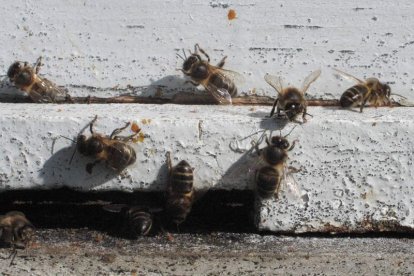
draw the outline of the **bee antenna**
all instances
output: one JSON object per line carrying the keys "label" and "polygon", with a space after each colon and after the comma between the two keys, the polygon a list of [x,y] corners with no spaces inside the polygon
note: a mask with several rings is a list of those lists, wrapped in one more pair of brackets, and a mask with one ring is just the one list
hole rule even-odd
{"label": "bee antenna", "polygon": [[196,43],[194,47],[195,51],[196,54],[198,51],[199,48],[200,50],[200,47],[198,43]]}
{"label": "bee antenna", "polygon": [[291,134],[293,130],[298,126],[296,124],[290,131],[287,135],[284,136],[284,138],[285,138]]}
{"label": "bee antenna", "polygon": [[75,148],[71,157],[71,160],[70,158],[69,164],[71,164],[77,150],[76,145]]}
{"label": "bee antenna", "polygon": [[391,95],[395,95],[400,97],[404,99],[408,99],[406,97],[399,94],[392,93]]}
{"label": "bee antenna", "polygon": [[72,139],[65,136],[60,135],[60,137],[64,138],[71,141],[76,144],[76,141]]}
{"label": "bee antenna", "polygon": [[74,140],[70,138],[60,135],[60,137],[64,138],[71,141],[75,144],[75,148],[73,153],[69,162],[69,164],[71,164],[77,149],[76,146],[77,142]]}
{"label": "bee antenna", "polygon": [[183,60],[185,60],[185,58],[179,54],[177,52],[177,56],[181,58]]}
{"label": "bee antenna", "polygon": [[314,116],[306,112],[305,114],[310,116],[312,117]]}

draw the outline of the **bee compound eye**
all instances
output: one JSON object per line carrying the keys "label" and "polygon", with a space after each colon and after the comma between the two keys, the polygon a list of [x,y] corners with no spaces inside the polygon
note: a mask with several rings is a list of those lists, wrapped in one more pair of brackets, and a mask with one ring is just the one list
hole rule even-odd
{"label": "bee compound eye", "polygon": [[7,75],[10,79],[13,79],[18,73],[22,67],[22,66],[21,62],[16,62],[14,63],[10,66],[8,70]]}
{"label": "bee compound eye", "polygon": [[25,70],[17,74],[17,76],[15,76],[15,83],[18,85],[29,85],[32,81],[32,73],[27,70]]}
{"label": "bee compound eye", "polygon": [[207,70],[206,66],[202,65],[198,66],[196,66],[198,67],[194,70],[193,75],[195,78],[202,78],[207,75]]}

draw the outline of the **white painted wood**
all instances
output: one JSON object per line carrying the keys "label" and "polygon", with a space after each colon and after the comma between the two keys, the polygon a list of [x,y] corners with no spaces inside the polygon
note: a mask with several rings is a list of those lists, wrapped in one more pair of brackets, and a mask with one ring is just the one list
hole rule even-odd
{"label": "white painted wood", "polygon": [[[0,191],[19,189],[51,189],[64,186],[80,190],[164,191],[166,183],[165,153],[171,150],[175,165],[179,160],[186,159],[195,169],[195,186],[197,190],[214,189],[254,189],[254,171],[261,166],[255,153],[248,153],[252,142],[260,137],[259,130],[266,129],[276,134],[282,126],[284,135],[296,124],[263,118],[269,108],[230,106],[139,105],[135,104],[114,105],[78,105],[0,104],[1,145],[0,160]],[[293,176],[301,189],[299,198],[284,187],[278,200],[258,201],[256,211],[259,230],[304,232],[311,231],[332,231],[333,227],[344,227],[350,231],[363,231],[371,226],[362,222],[385,221],[396,222],[403,226],[414,227],[413,205],[414,147],[414,108],[366,108],[363,113],[333,108],[310,107],[309,111],[313,116],[307,123],[296,127],[289,137],[290,141],[298,140],[296,147],[290,152],[288,165],[302,169]],[[96,132],[108,134],[115,128],[134,120],[140,124],[146,137],[142,143],[133,144],[137,154],[137,161],[119,176],[104,166],[97,166],[90,176],[85,170],[85,165],[93,160],[77,153],[71,165],[69,161],[74,149],[72,142],[59,136],[75,138],[96,114],[100,117],[96,125]]]}
{"label": "white painted wood", "polygon": [[[210,55],[214,64],[228,54],[227,67],[244,74],[246,81],[239,86],[241,92],[275,95],[274,91],[262,80],[265,73],[281,74],[288,83],[299,86],[308,73],[318,68],[323,70],[321,78],[309,89],[309,97],[338,98],[351,83],[336,79],[329,68],[338,67],[360,78],[376,76],[390,83],[395,92],[412,98],[414,84],[413,71],[414,58],[412,54],[414,43],[412,31],[414,27],[414,4],[411,0],[393,1],[328,1],[324,0],[304,1],[199,1],[138,1],[126,0],[121,2],[112,0],[90,1],[37,0],[11,1],[1,0],[2,8],[0,42],[0,71],[6,73],[8,66],[15,60],[34,62],[39,55],[44,56],[46,65],[41,71],[45,76],[69,89],[73,95],[111,96],[126,93],[150,95],[160,90],[167,97],[180,90],[194,89],[184,85],[180,73],[174,69],[181,67],[182,61],[175,55],[181,48],[190,49],[198,42]],[[237,12],[237,19],[229,21],[227,15],[229,8]],[[11,91],[3,85],[0,94]]]}
{"label": "white painted wood", "polygon": [[[78,105],[0,104],[1,145],[0,170],[0,190],[31,188],[49,189],[64,186],[81,190],[161,190],[165,188],[167,171],[165,165],[165,153],[170,150],[175,164],[185,158],[195,169],[196,189],[245,189],[249,184],[248,180],[242,177],[236,166],[240,153],[231,150],[230,145],[235,139],[252,134],[260,129],[261,118],[249,116],[249,108],[204,106],[156,105],[138,105],[134,104],[120,105]],[[137,162],[129,167],[122,176],[118,176],[103,165],[96,168],[90,176],[84,168],[92,159],[76,154],[71,165],[69,161],[74,150],[74,143],[59,136],[75,139],[81,130],[93,119],[95,115],[99,115],[95,130],[104,134],[110,134],[113,129],[124,126],[125,122],[137,121],[146,136],[143,143],[132,144],[137,154]],[[250,146],[250,140],[246,140],[247,146],[242,143],[242,147]],[[84,134],[90,134],[88,130]]]}
{"label": "white painted wood", "polygon": [[318,114],[311,121],[293,133],[292,139],[299,139],[299,145],[290,154],[289,164],[303,171],[293,175],[300,189],[296,192],[283,182],[279,200],[257,200],[257,224],[259,229],[281,232],[355,232],[378,231],[406,231],[414,226],[413,200],[414,170],[414,134],[413,109],[399,108],[383,110],[365,109],[363,114],[333,109],[314,108],[313,113]]}

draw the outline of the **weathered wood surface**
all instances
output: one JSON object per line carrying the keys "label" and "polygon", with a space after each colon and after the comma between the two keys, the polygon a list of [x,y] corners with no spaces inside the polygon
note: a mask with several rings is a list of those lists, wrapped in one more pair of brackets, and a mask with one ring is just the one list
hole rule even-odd
{"label": "weathered wood surface", "polygon": [[[209,53],[215,65],[223,56],[228,55],[226,67],[244,74],[245,82],[238,86],[242,93],[273,96],[277,93],[262,80],[265,73],[280,74],[288,83],[299,86],[308,73],[318,68],[322,69],[322,76],[309,90],[309,97],[335,99],[353,83],[335,78],[330,67],[340,68],[361,78],[376,76],[390,83],[395,92],[410,97],[413,92],[414,78],[412,74],[414,61],[413,55],[414,39],[412,34],[414,5],[410,0],[392,2],[383,0],[374,2],[366,0],[355,2],[317,0],[313,1],[190,1],[122,1],[104,0],[96,2],[38,0],[12,2],[2,0],[2,8],[0,42],[0,70],[5,76],[8,66],[15,60],[34,62],[39,55],[44,56],[45,65],[41,71],[45,76],[68,89],[73,96],[113,97],[125,94],[140,96],[161,96],[169,98],[180,90],[194,91],[193,86],[185,85],[181,73],[175,69],[181,67],[183,61],[175,55],[183,49],[192,49],[197,41]],[[230,21],[227,16],[229,9],[235,9],[237,17]],[[15,92],[2,85],[0,95]]]}

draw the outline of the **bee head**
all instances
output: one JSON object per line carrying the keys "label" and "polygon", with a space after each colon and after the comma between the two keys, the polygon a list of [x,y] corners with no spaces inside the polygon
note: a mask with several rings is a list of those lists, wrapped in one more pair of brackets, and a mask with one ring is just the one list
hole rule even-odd
{"label": "bee head", "polygon": [[151,229],[152,225],[152,220],[150,216],[146,217],[140,217],[132,221],[130,227],[132,233],[136,236],[138,236],[147,235]]}
{"label": "bee head", "polygon": [[295,119],[299,114],[303,112],[304,108],[302,104],[298,103],[288,103],[285,108],[285,113],[289,120],[291,121]]}
{"label": "bee head", "polygon": [[283,150],[287,150],[290,146],[290,144],[287,139],[281,136],[273,136],[271,139],[271,144],[278,148],[282,149]]}
{"label": "bee head", "polygon": [[87,155],[94,155],[98,154],[103,151],[104,147],[104,146],[102,142],[99,138],[95,137],[91,137],[88,141],[87,146]]}
{"label": "bee head", "polygon": [[188,72],[190,71],[194,64],[198,63],[200,60],[198,56],[194,55],[190,55],[187,59],[186,58],[183,64],[183,71]]}
{"label": "bee head", "polygon": [[383,84],[383,88],[384,94],[385,94],[387,98],[389,98],[391,94],[391,89],[389,85],[387,84]]}
{"label": "bee head", "polygon": [[8,77],[12,80],[16,77],[19,72],[20,74],[20,72],[24,66],[24,64],[22,62],[16,61],[9,67],[7,74]]}
{"label": "bee head", "polygon": [[27,242],[31,239],[34,234],[34,227],[31,225],[26,225],[26,226],[20,229],[20,235],[22,239],[22,240]]}
{"label": "bee head", "polygon": [[30,85],[33,81],[34,80],[34,76],[33,69],[29,67],[27,67],[23,69],[15,76],[14,81],[15,85],[20,86],[26,86]]}
{"label": "bee head", "polygon": [[79,152],[84,155],[89,156],[95,155],[98,154],[103,151],[104,147],[104,146],[101,140],[97,137],[92,136],[88,140],[85,135],[79,135],[77,139],[77,147]]}

